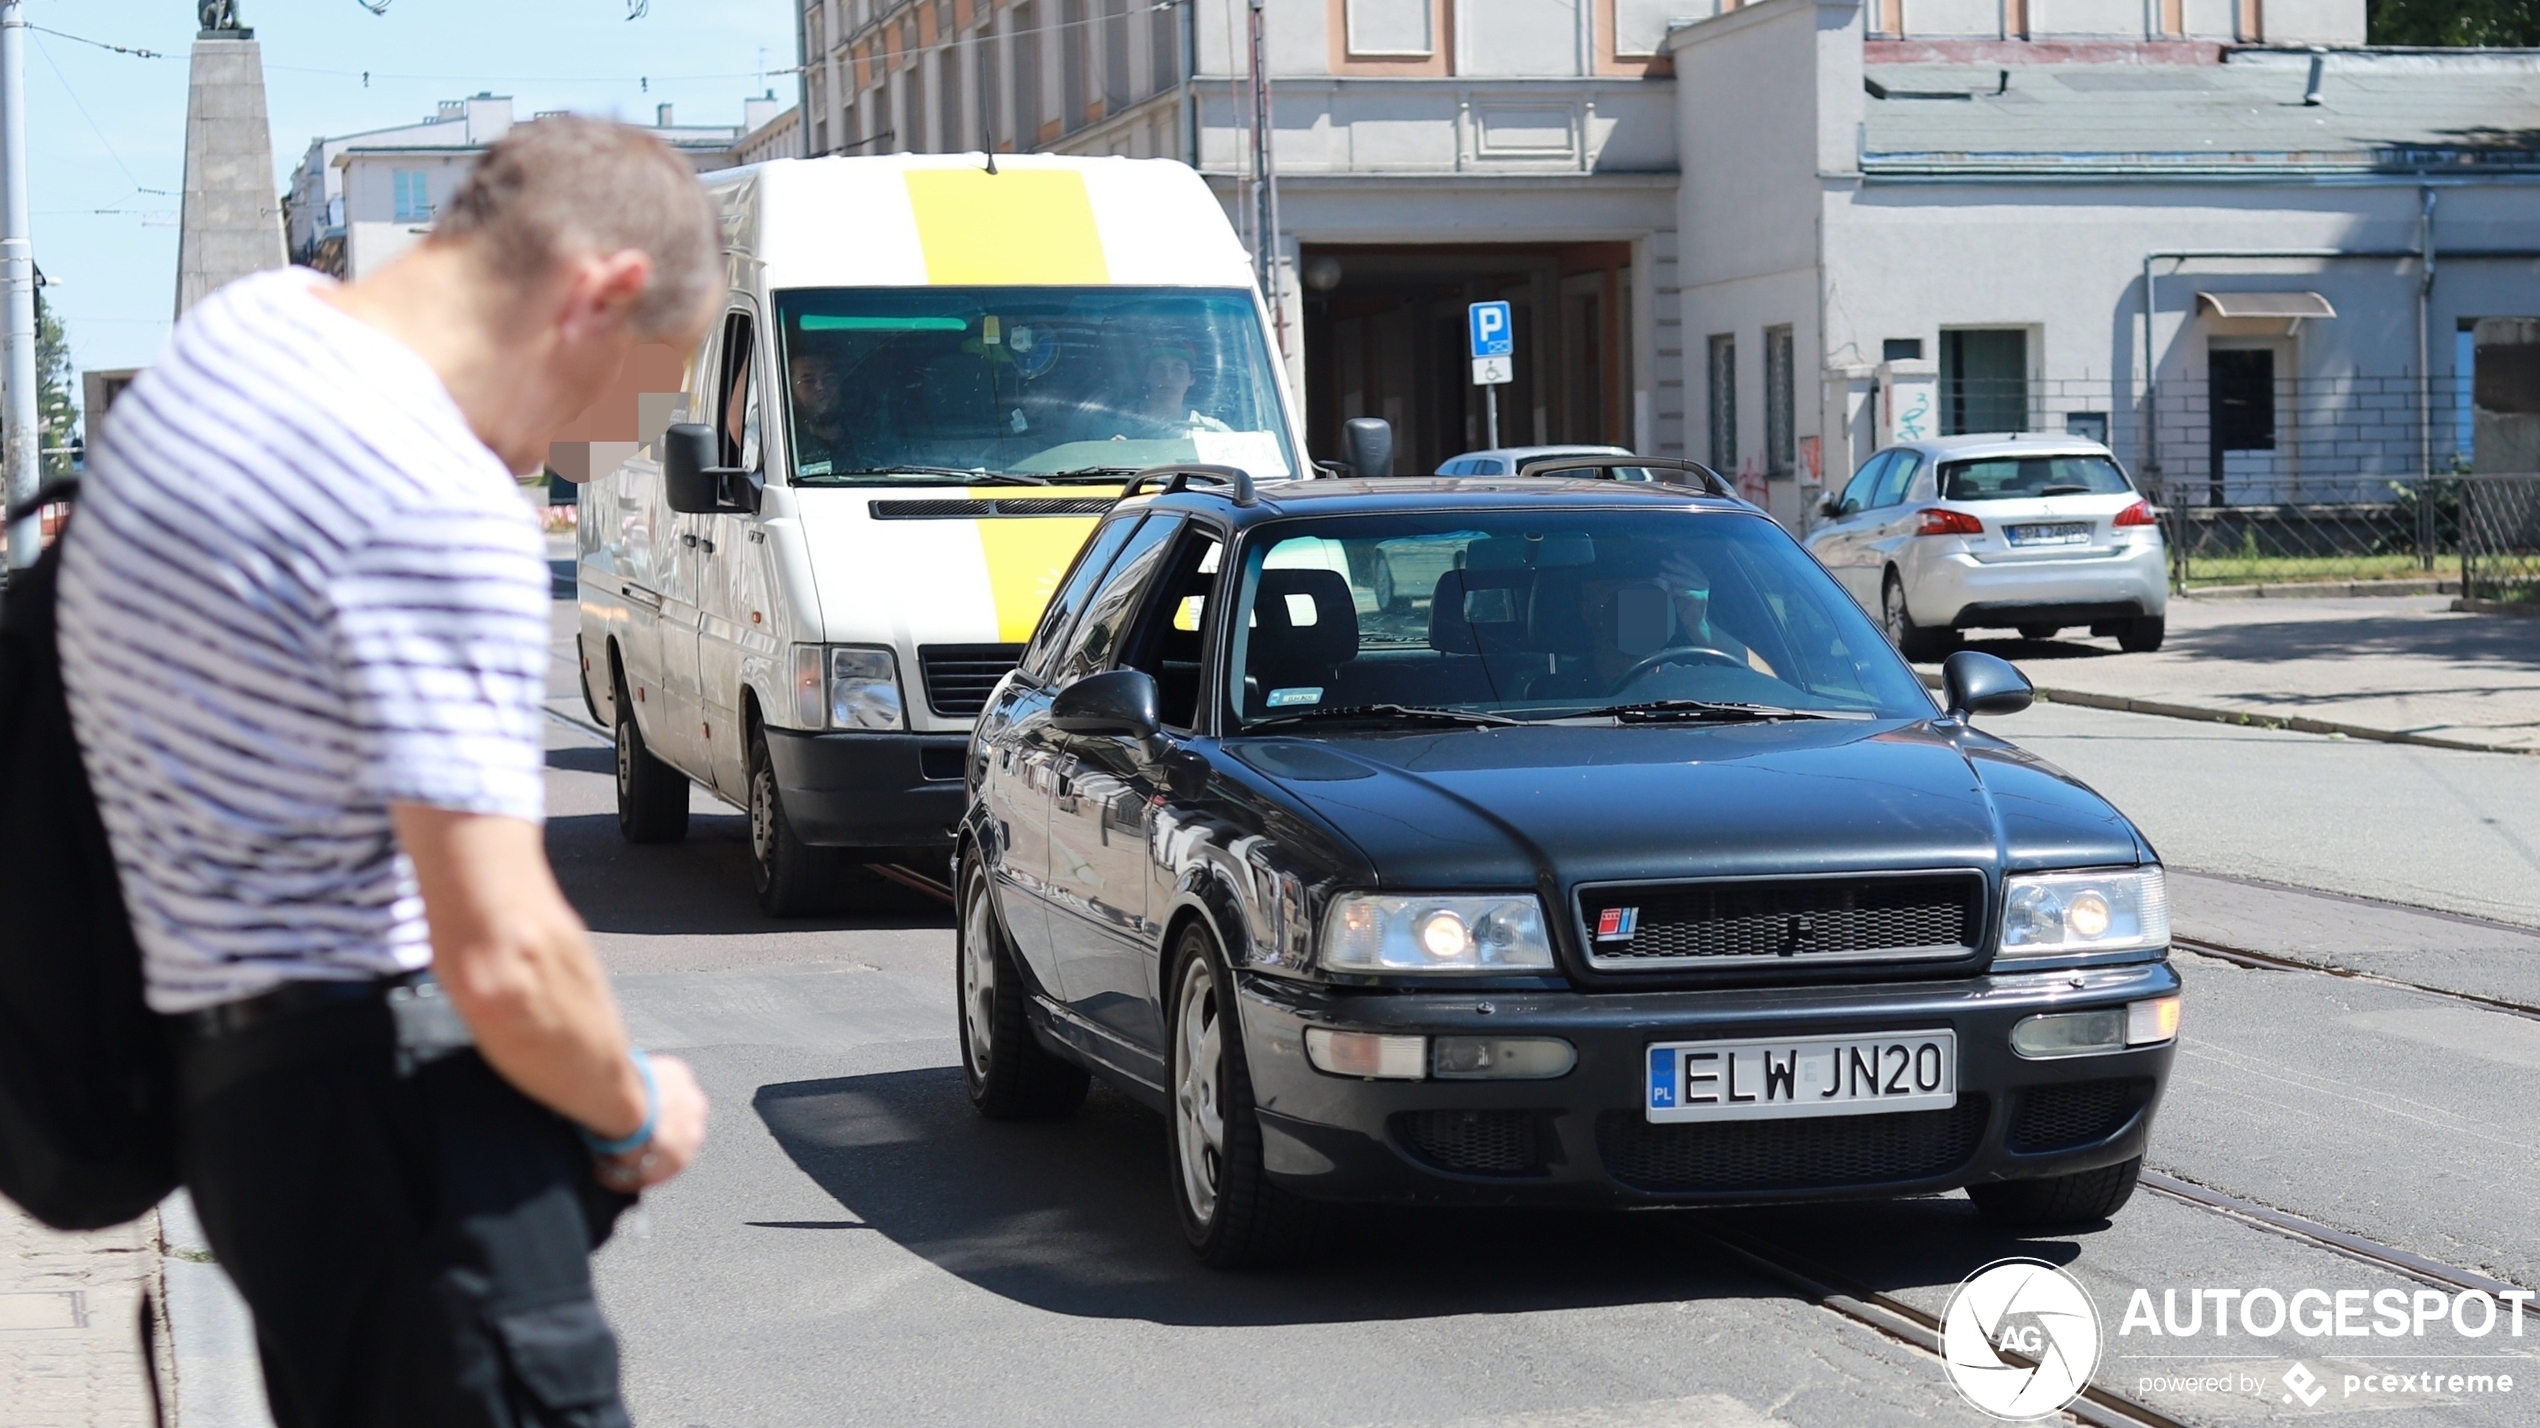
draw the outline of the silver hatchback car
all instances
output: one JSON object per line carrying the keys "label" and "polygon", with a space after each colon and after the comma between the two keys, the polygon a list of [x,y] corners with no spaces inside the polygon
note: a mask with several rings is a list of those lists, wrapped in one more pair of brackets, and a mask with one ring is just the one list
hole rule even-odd
{"label": "silver hatchback car", "polygon": [[2157,514],[2103,444],[2069,436],[2013,433],[1955,436],[1892,446],[1877,453],[1821,509],[1821,521],[1804,539],[1805,547],[1876,617],[1909,660],[1936,661],[1956,648],[1966,628],[2012,628],[2029,638],[2048,639],[2066,627],[2085,626],[2135,652],[2157,650],[2164,638],[2167,590],[2166,550]]}

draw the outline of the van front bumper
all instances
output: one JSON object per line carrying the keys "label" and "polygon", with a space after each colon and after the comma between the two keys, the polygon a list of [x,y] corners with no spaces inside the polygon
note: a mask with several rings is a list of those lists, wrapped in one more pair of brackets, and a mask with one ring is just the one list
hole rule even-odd
{"label": "van front bumper", "polygon": [[[2175,1041],[2104,1054],[2032,1061],[2011,1051],[2012,1025],[2035,1013],[2096,1010],[2179,992],[2180,978],[2166,961],[2054,973],[2014,972],[1935,982],[1642,993],[1381,991],[1303,984],[1251,973],[1238,975],[1243,1034],[1271,1178],[1301,1194],[1327,1200],[1485,1204],[1716,1204],[1858,1199],[1943,1192],[1973,1183],[2073,1174],[2141,1156],[2172,1064]],[[1947,1028],[1957,1035],[1956,1108],[1832,1117],[1652,1124],[1646,1118],[1644,1081],[1651,1043],[1719,1039],[1863,1035]],[[1306,1059],[1306,1027],[1399,1034],[1561,1037],[1576,1049],[1576,1065],[1553,1080],[1374,1080],[1327,1075]]]}
{"label": "van front bumper", "polygon": [[952,825],[961,817],[965,788],[960,772],[968,744],[968,734],[857,732],[806,733],[770,727],[765,730],[783,808],[797,835],[812,845],[875,850],[938,850],[950,847]]}

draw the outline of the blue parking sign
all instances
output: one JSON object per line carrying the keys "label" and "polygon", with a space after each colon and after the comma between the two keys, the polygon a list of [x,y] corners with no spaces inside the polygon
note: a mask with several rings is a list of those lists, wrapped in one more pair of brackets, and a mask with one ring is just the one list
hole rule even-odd
{"label": "blue parking sign", "polygon": [[1471,358],[1505,358],[1513,355],[1513,336],[1510,305],[1506,300],[1472,303],[1467,311]]}

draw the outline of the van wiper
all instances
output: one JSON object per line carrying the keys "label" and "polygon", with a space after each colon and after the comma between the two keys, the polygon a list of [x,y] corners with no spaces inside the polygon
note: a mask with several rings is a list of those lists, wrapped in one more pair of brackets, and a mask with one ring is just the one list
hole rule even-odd
{"label": "van wiper", "polygon": [[1842,719],[1867,717],[1866,711],[1839,711],[1807,710],[1753,703],[1676,699],[1612,705],[1557,717],[1565,720],[1610,717],[1621,723],[1703,722],[1756,722],[1790,719]]}
{"label": "van wiper", "polygon": [[824,474],[834,477],[916,475],[953,477],[969,485],[1005,484],[1048,485],[1049,481],[1043,477],[1019,472],[993,472],[983,468],[954,468],[943,466],[905,464],[884,467],[833,469]]}
{"label": "van wiper", "polygon": [[1300,711],[1255,721],[1247,727],[1254,730],[1274,725],[1351,718],[1384,718],[1434,721],[1476,726],[1501,726],[1523,724],[1527,721],[1485,711],[1406,705],[1394,703],[1371,703]]}
{"label": "van wiper", "polygon": [[1106,479],[1130,476],[1151,468],[1144,466],[1089,466],[1069,469],[1049,473],[1054,479]]}

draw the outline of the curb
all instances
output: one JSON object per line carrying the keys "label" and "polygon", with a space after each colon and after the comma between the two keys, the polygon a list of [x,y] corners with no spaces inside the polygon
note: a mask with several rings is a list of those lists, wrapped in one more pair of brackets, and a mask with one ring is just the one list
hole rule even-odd
{"label": "curb", "polygon": [[[2521,756],[2540,756],[2540,747],[2498,744],[2319,720],[2301,716],[2281,716],[2131,698],[2083,691],[2035,687],[2038,701],[2185,720],[2463,751],[2496,753]],[[1941,686],[1938,673],[1916,670],[1924,685],[1935,690]]]}
{"label": "curb", "polygon": [[2452,601],[2450,608],[2453,612],[2521,616],[2540,616],[2540,602],[2527,601],[2513,602],[2461,598]]}
{"label": "curb", "polygon": [[2391,597],[2461,594],[2461,583],[2456,579],[2406,579],[2373,581],[2273,583],[2199,587],[2179,592],[2180,598],[2324,598]]}

